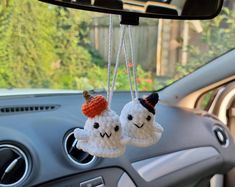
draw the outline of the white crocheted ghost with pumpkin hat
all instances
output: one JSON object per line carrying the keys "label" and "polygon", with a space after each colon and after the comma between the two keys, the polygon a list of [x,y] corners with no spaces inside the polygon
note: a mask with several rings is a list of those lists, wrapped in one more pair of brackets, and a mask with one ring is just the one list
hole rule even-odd
{"label": "white crocheted ghost with pumpkin hat", "polygon": [[82,106],[82,110],[83,114],[87,116],[88,118],[83,129],[78,128],[74,130],[74,137],[78,140],[77,144],[77,148],[96,156],[101,157],[111,158],[121,156],[125,151],[125,141],[121,137],[121,125],[119,120],[119,116],[113,111],[108,108],[108,102],[104,97],[100,95],[92,97],[86,90],[83,94],[86,100],[86,102]]}
{"label": "white crocheted ghost with pumpkin hat", "polygon": [[160,125],[155,122],[155,111],[154,107],[158,102],[159,98],[158,93],[155,92],[150,95],[144,99],[141,98],[135,99],[131,101],[125,105],[121,112],[120,119],[122,126],[123,132],[123,136],[129,140],[129,144],[140,147],[146,147],[156,143],[160,140],[163,130],[163,129]]}

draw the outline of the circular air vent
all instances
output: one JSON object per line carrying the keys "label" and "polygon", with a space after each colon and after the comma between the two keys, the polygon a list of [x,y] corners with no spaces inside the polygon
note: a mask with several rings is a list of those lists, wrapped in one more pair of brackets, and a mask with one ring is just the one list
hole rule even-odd
{"label": "circular air vent", "polygon": [[221,145],[226,147],[228,144],[229,143],[227,134],[225,133],[224,129],[220,128],[221,127],[217,127],[215,128],[214,129],[214,133],[218,141]]}
{"label": "circular air vent", "polygon": [[97,158],[96,157],[76,148],[77,141],[74,136],[73,131],[66,136],[66,138],[64,144],[65,150],[67,154],[69,159],[74,163],[79,166],[89,166],[94,163]]}
{"label": "circular air vent", "polygon": [[5,145],[0,145],[0,186],[8,187],[13,186],[20,186],[20,185],[26,177],[28,173],[29,169],[29,163],[28,159],[26,155],[22,150],[15,146],[7,144],[3,144]]}

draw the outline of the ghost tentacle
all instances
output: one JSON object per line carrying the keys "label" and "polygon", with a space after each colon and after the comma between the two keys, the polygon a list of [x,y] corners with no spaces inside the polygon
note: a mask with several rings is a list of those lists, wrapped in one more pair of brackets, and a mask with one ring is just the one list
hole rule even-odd
{"label": "ghost tentacle", "polygon": [[79,140],[88,141],[89,137],[89,133],[83,130],[83,129],[78,128],[74,130],[74,137]]}

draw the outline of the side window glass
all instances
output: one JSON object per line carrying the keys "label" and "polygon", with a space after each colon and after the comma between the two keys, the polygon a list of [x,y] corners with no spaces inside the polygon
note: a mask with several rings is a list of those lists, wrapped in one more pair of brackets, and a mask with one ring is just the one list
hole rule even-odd
{"label": "side window glass", "polygon": [[213,102],[215,97],[218,92],[219,88],[218,88],[211,90],[201,95],[199,99],[198,100],[197,105],[196,103],[196,108],[199,109],[206,111],[208,111],[212,103]]}

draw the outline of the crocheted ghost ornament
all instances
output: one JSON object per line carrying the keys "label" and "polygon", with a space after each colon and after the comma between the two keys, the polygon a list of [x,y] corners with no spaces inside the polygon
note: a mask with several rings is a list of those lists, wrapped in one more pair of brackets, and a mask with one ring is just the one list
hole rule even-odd
{"label": "crocheted ghost ornament", "polygon": [[74,137],[78,140],[77,144],[77,148],[89,153],[89,154],[94,155],[100,157],[109,157],[107,158],[117,157],[123,154],[125,150],[125,144],[124,146],[125,141],[121,139],[121,125],[119,120],[119,116],[113,111],[108,108],[108,103],[104,97],[100,95],[94,97],[90,95],[87,91],[83,92],[86,102],[82,106],[82,113],[88,117],[83,130],[78,128],[74,130]]}
{"label": "crocheted ghost ornament", "polygon": [[159,99],[159,95],[155,92],[150,95],[146,98],[145,99],[139,98],[140,99],[135,99],[125,105],[121,112],[120,119],[122,125],[123,131],[123,135],[127,138],[129,142],[127,143],[140,147],[146,147],[156,143],[160,140],[163,130],[163,129],[160,125],[155,122],[155,110],[154,108],[157,103]]}

